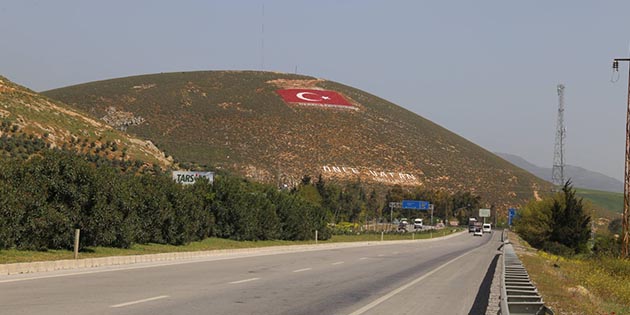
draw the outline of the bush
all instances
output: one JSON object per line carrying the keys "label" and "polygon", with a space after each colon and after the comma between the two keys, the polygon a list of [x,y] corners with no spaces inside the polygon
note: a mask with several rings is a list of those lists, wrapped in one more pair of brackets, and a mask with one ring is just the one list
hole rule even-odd
{"label": "bush", "polygon": [[621,254],[621,243],[620,238],[616,238],[612,235],[599,235],[595,238],[595,242],[593,248],[593,254],[598,257],[619,257]]}
{"label": "bush", "polygon": [[561,244],[557,242],[548,241],[543,244],[542,249],[547,252],[555,255],[567,257],[573,256],[575,253],[575,251],[569,247],[565,245]]}

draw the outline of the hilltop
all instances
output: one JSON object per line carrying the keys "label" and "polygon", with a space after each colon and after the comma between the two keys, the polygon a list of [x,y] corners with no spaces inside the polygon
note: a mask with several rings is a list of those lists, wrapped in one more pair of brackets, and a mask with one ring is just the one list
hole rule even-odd
{"label": "hilltop", "polygon": [[509,163],[473,143],[418,115],[379,97],[339,83],[301,75],[248,71],[202,71],[143,75],[88,83],[42,92],[46,96],[59,100],[141,138],[150,140],[184,166],[206,165],[211,168],[227,170],[256,181],[291,186],[296,185],[305,174],[315,178],[320,174],[326,179],[336,181],[360,181],[366,185],[385,187],[396,185],[450,191],[470,191],[483,197],[485,201],[501,207],[521,203],[551,189],[548,183]]}
{"label": "hilltop", "polygon": [[0,133],[3,155],[18,155],[24,158],[38,149],[51,148],[60,148],[78,153],[104,157],[112,160],[137,162],[141,165],[146,163],[163,167],[172,164],[159,149],[149,141],[138,139],[116,130],[102,121],[91,117],[58,101],[52,100],[0,76],[0,119],[2,123]]}

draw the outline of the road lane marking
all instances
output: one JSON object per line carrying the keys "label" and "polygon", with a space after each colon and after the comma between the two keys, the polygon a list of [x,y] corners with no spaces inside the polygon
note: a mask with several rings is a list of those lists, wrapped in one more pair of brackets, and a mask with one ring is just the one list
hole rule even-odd
{"label": "road lane marking", "polygon": [[248,279],[241,280],[230,282],[228,283],[230,284],[238,284],[248,282],[259,280],[261,278],[250,278]]}
{"label": "road lane marking", "polygon": [[144,299],[128,302],[123,303],[109,306],[112,308],[118,308],[133,305],[148,302],[166,298],[170,297],[167,295],[161,295],[163,296],[158,296]]}
{"label": "road lane marking", "polygon": [[444,268],[450,264],[469,254],[473,252],[473,249],[449,261],[418,278],[398,288],[379,298],[359,309],[347,315],[360,315],[365,313],[397,294],[414,285],[437,272]]}
{"label": "road lane marking", "polygon": [[386,255],[383,254],[379,254],[378,257],[382,257]]}
{"label": "road lane marking", "polygon": [[293,272],[295,273],[307,271],[312,270],[312,268],[304,268],[302,269],[294,270]]}
{"label": "road lane marking", "polygon": [[359,260],[364,260],[368,258],[366,257],[363,257],[359,258]]}
{"label": "road lane marking", "polygon": [[338,261],[340,262],[335,262],[330,265],[339,265],[344,263],[344,261]]}

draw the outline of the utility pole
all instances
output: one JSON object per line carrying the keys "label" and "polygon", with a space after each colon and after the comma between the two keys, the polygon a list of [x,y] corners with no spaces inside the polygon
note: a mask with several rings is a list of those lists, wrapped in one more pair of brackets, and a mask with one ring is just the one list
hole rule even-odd
{"label": "utility pole", "polygon": [[[630,68],[629,66],[628,85],[626,131],[625,159],[624,178],[624,206],[622,220],[622,251],[621,255],[623,259],[628,259],[630,238],[629,231],[629,227],[630,223],[629,219],[630,197],[629,199],[630,185],[630,173],[629,175],[630,167]],[[630,62],[630,59],[614,59],[613,64],[613,71],[619,72],[619,61]]]}

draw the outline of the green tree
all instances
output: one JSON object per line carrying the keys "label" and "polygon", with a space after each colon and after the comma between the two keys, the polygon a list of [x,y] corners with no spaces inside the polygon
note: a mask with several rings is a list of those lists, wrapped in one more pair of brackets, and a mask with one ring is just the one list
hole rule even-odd
{"label": "green tree", "polygon": [[519,219],[514,221],[514,230],[526,240],[531,246],[538,248],[542,248],[545,243],[550,240],[552,229],[552,217],[551,210],[554,204],[555,200],[554,198],[547,198],[540,201],[531,201],[521,209],[518,211]]}
{"label": "green tree", "polygon": [[551,225],[552,231],[549,241],[561,244],[570,248],[576,252],[584,252],[587,248],[587,243],[590,237],[590,216],[585,214],[583,202],[582,198],[576,198],[575,191],[568,180],[563,187],[561,196],[562,200],[555,200],[551,212],[552,218]]}

